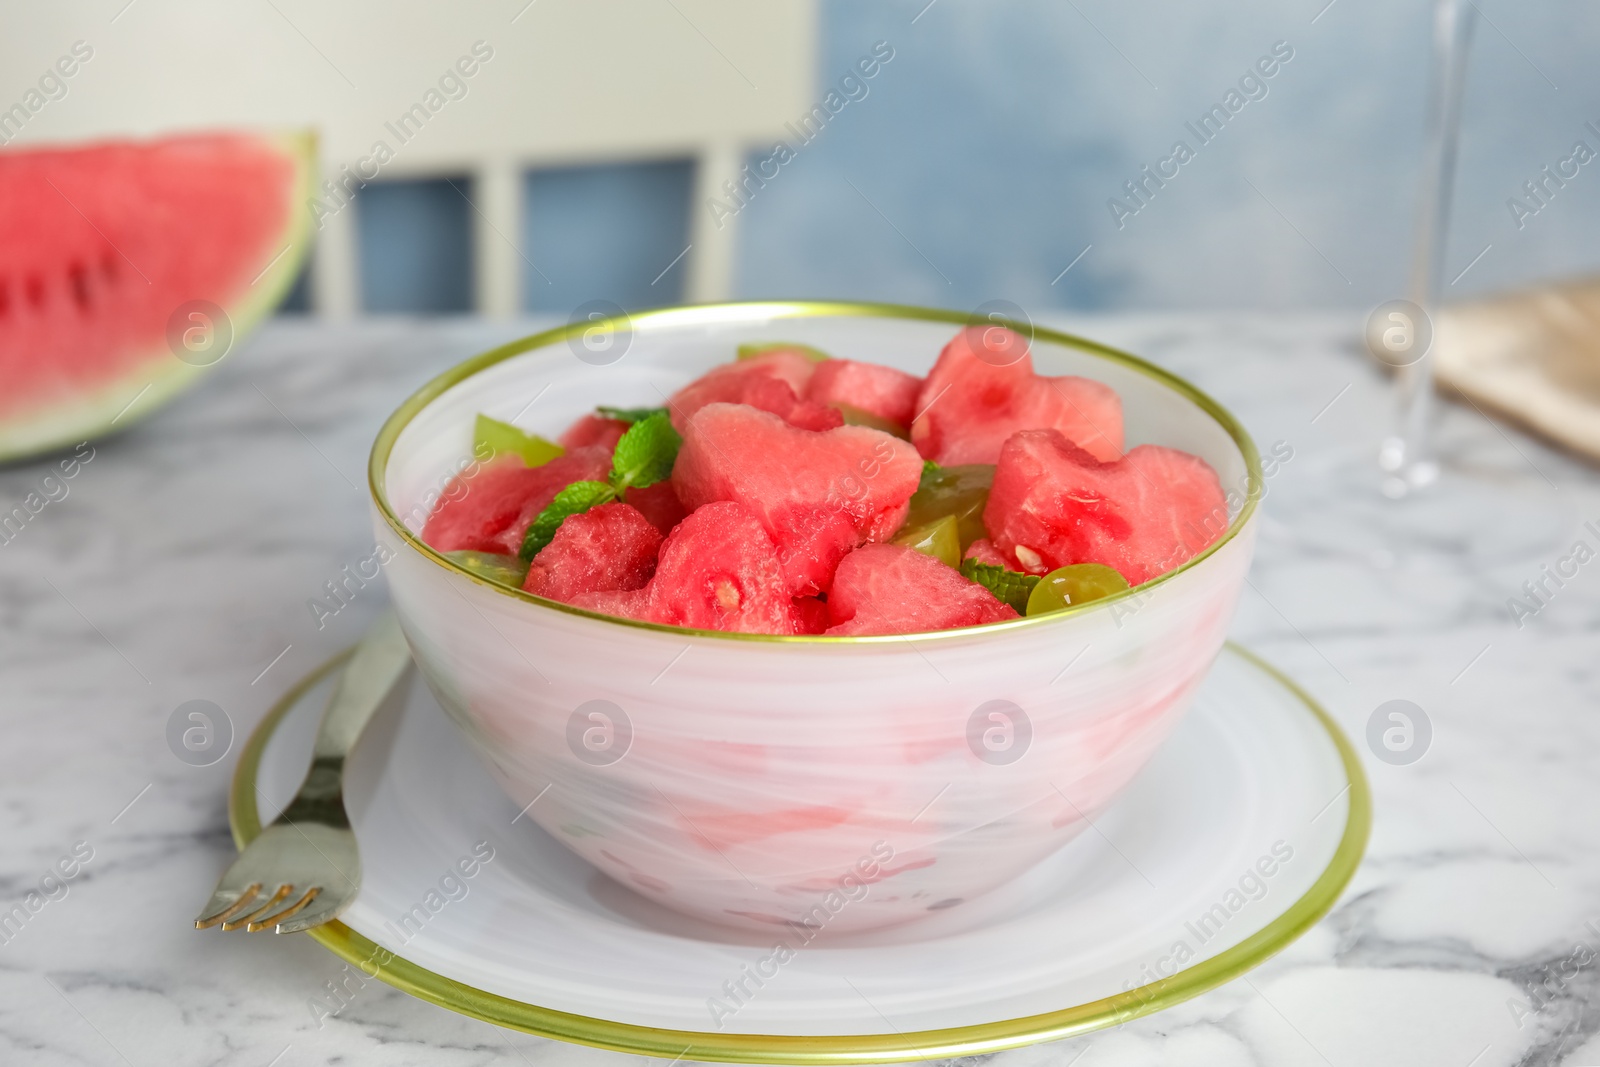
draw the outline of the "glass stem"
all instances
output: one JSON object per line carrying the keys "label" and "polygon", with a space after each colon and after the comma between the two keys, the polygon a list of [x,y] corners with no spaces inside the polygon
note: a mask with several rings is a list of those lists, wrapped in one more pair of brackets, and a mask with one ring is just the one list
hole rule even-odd
{"label": "glass stem", "polygon": [[[1471,0],[1435,0],[1433,30],[1433,77],[1429,104],[1424,162],[1409,284],[1412,299],[1436,326],[1457,156],[1467,55],[1477,12]],[[1386,495],[1398,497],[1434,482],[1439,471],[1429,449],[1430,412],[1433,393],[1433,345],[1418,361],[1398,370],[1399,413],[1394,433],[1383,442],[1379,464],[1388,475],[1383,486]]]}

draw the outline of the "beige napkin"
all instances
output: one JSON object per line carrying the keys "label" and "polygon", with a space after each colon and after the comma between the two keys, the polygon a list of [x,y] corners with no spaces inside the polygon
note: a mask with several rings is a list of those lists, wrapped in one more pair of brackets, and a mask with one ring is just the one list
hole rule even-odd
{"label": "beige napkin", "polygon": [[1440,311],[1434,344],[1436,376],[1440,385],[1466,396],[1486,410],[1493,409],[1574,450],[1600,462],[1600,278],[1592,278],[1450,307]]}

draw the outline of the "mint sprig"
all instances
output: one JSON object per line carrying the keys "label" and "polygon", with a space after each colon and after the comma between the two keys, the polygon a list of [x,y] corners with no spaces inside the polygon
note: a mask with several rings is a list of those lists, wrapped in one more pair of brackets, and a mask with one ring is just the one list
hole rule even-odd
{"label": "mint sprig", "polygon": [[960,569],[963,576],[987,589],[998,599],[1010,606],[1021,614],[1025,614],[1029,596],[1040,580],[1039,576],[1012,571],[1004,567],[982,563],[975,559],[969,558],[962,561]]}
{"label": "mint sprig", "polygon": [[595,411],[604,418],[625,422],[631,425],[645,420],[657,414],[666,414],[668,409],[659,407],[655,408],[623,408],[604,406],[598,406]]}
{"label": "mint sprig", "polygon": [[563,522],[569,517],[621,498],[629,488],[646,488],[670,476],[682,441],[664,409],[635,422],[618,442],[614,452],[612,469],[606,481],[578,481],[564,487],[540,513],[526,531],[519,555],[524,561],[531,561],[553,538]]}
{"label": "mint sprig", "polygon": [[645,488],[670,476],[682,441],[681,437],[673,427],[666,412],[662,410],[632,425],[619,441],[614,452],[610,480],[619,495],[628,488]]}

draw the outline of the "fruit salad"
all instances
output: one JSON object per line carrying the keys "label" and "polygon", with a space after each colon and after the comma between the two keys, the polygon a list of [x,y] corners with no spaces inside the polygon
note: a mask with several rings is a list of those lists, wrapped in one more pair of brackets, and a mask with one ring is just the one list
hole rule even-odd
{"label": "fruit salad", "polygon": [[1228,528],[1228,508],[1215,471],[1196,455],[1151,444],[1124,450],[1121,402],[1114,390],[1092,379],[1037,375],[1025,337],[1004,328],[972,325],[946,344],[925,379],[870,362],[837,359],[798,343],[751,345],[672,395],[663,408],[597,408],[550,441],[480,414],[474,454],[493,456],[445,492],[420,534],[427,544],[483,578],[593,611],[667,625],[731,632],[849,636],[910,633],[976,626],[1071,608],[1150,581],[1202,552]]}

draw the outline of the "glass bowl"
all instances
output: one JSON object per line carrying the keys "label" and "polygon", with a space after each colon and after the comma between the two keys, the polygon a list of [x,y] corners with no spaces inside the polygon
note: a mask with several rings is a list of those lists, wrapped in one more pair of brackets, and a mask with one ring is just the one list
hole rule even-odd
{"label": "glass bowl", "polygon": [[1200,455],[1217,470],[1232,513],[1228,531],[1199,557],[1136,589],[1065,611],[963,630],[867,637],[738,635],[676,628],[604,616],[493,584],[460,568],[417,538],[433,501],[471,456],[472,422],[480,411],[551,436],[598,404],[651,407],[747,342],[790,341],[923,374],[968,315],[896,306],[809,302],[770,302],[674,308],[582,322],[514,342],[453,367],[407,400],[380,430],[369,463],[374,518],[394,603],[422,676],[522,814],[510,834],[533,822],[612,878],[660,905],[721,924],[822,936],[895,924],[964,903],[1021,873],[1078,834],[1117,796],[1174,726],[1221,648],[1252,554],[1261,464],[1249,435],[1220,405],[1178,377],[1103,345],[1024,324],[1039,373],[1086,375],[1111,385],[1123,398],[1127,444],[1162,444]]}

